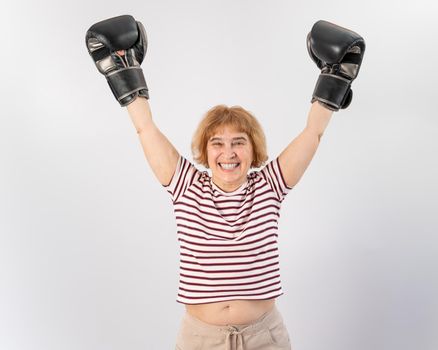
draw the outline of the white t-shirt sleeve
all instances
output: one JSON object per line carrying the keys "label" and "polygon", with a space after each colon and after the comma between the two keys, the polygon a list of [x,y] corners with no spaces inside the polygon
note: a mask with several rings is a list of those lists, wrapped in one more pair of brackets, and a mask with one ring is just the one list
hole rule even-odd
{"label": "white t-shirt sleeve", "polygon": [[163,186],[166,190],[171,196],[173,202],[177,201],[184,193],[188,187],[192,184],[196,176],[199,176],[200,171],[189,161],[184,157],[181,154],[176,167],[175,172],[169,184]]}
{"label": "white t-shirt sleeve", "polygon": [[278,157],[271,161],[263,168],[260,171],[261,174],[270,186],[277,196],[280,201],[281,202],[293,187],[289,187],[286,183],[279,164]]}

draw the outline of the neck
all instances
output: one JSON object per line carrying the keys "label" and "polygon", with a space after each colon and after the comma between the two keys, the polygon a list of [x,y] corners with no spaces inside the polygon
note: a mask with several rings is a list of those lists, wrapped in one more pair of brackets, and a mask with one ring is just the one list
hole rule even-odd
{"label": "neck", "polygon": [[239,183],[222,183],[217,181],[213,178],[212,180],[215,185],[223,191],[226,192],[232,192],[236,190],[246,182],[246,179],[242,181]]}

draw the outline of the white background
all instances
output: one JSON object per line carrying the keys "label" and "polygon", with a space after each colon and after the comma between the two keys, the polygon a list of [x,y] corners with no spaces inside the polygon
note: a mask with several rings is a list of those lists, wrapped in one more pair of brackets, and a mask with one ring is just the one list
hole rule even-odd
{"label": "white background", "polygon": [[126,109],[119,106],[85,48],[85,32],[93,23],[122,14],[131,14],[145,25],[149,39],[148,55],[142,65],[150,91],[150,101],[155,122],[181,154],[192,160],[189,143],[202,114],[215,104],[240,105],[254,113],[265,129],[270,159],[276,157],[305,126],[311,95],[319,72],[306,51],[305,38],[315,21],[324,19],[356,31],[365,38],[367,46],[360,74],[353,84],[354,97],[350,108],[334,114],[310,167],[283,204],[280,222],[280,263],[285,294],[276,301],[291,336],[294,350],[334,349],[339,350],[434,350],[438,348],[438,237],[437,87],[437,8],[433,1],[222,1],[76,1],[29,1],[1,4],[0,168],[0,350],[108,350],[173,349],[184,306],[175,301],[178,282],[178,244],[171,200],[149,168]]}

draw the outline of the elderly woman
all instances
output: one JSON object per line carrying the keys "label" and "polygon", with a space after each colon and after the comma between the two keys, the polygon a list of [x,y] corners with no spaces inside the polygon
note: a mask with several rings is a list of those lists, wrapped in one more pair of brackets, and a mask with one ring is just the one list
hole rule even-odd
{"label": "elderly woman", "polygon": [[[263,350],[276,349],[291,349],[291,341],[281,315],[275,304],[275,299],[283,294],[279,266],[277,225],[281,204],[287,194],[299,181],[314,155],[333,112],[348,106],[352,98],[351,84],[358,74],[365,47],[363,39],[356,33],[328,22],[318,20],[307,37],[308,53],[321,70],[313,95],[306,127],[277,157],[266,164],[268,158],[264,133],[256,118],[242,107],[219,105],[209,110],[199,124],[192,141],[193,160],[212,171],[201,171],[178,152],[153,122],[150,109],[148,89],[140,66],[146,53],[147,43],[146,34],[142,24],[130,16],[120,16],[94,24],[88,31],[86,37],[87,48],[100,72],[105,75],[114,95],[121,106],[126,106],[140,139],[147,160],[158,180],[171,196],[177,223],[177,235],[180,245],[180,279],[177,301],[185,305],[186,312],[181,322],[176,348],[180,350],[215,349]],[[251,168],[262,168],[251,172]]]}

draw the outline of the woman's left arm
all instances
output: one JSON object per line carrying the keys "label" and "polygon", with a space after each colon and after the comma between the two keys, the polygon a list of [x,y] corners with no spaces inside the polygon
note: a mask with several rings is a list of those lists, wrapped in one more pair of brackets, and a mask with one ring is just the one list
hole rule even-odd
{"label": "woman's left arm", "polygon": [[331,118],[333,111],[324,107],[317,101],[312,103],[308,117],[307,124],[305,128],[282,152],[279,156],[279,162],[282,173],[286,183],[290,187],[294,187],[301,178],[311,161],[318,147],[321,138]]}

